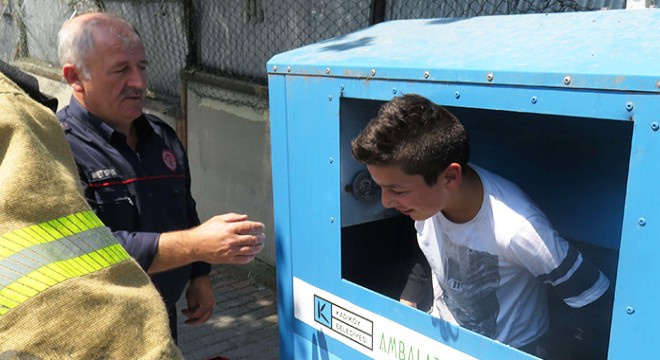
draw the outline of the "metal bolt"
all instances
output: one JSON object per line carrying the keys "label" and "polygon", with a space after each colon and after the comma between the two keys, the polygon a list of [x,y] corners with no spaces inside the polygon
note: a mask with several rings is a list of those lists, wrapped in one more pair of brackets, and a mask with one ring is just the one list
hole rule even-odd
{"label": "metal bolt", "polygon": [[273,69],[274,73],[275,72],[277,71],[277,67],[275,64],[272,69]]}
{"label": "metal bolt", "polygon": [[325,71],[326,74],[329,74],[330,72],[330,68],[326,68]]}
{"label": "metal bolt", "polygon": [[291,67],[289,66],[288,65],[286,71],[289,72],[291,71]]}
{"label": "metal bolt", "polygon": [[457,99],[459,99],[461,95],[460,96],[460,92],[456,91],[454,94],[454,97]]}
{"label": "metal bolt", "polygon": [[494,75],[492,73],[488,73],[487,76],[487,81],[492,82],[494,78]]}
{"label": "metal bolt", "polygon": [[651,129],[654,131],[658,131],[660,128],[660,124],[659,126],[658,122],[654,122],[652,123],[651,124]]}
{"label": "metal bolt", "polygon": [[625,107],[627,111],[632,111],[634,108],[634,103],[632,102],[626,102]]}
{"label": "metal bolt", "polygon": [[571,82],[572,80],[570,76],[565,76],[563,80],[564,85],[568,85],[572,83]]}
{"label": "metal bolt", "polygon": [[392,91],[393,94],[396,94],[397,93],[397,89],[395,88],[393,88]]}
{"label": "metal bolt", "polygon": [[331,222],[329,223],[334,223],[335,222],[335,218],[334,217],[330,217],[329,221]]}
{"label": "metal bolt", "polygon": [[633,307],[629,306],[626,307],[626,312],[627,314],[632,315],[635,311]]}
{"label": "metal bolt", "polygon": [[643,226],[642,227],[646,225],[646,223],[647,223],[645,218],[639,218],[638,221],[639,226]]}
{"label": "metal bolt", "polygon": [[537,98],[536,96],[532,96],[531,98],[531,102],[532,104],[536,104],[537,102]]}
{"label": "metal bolt", "polygon": [[376,70],[375,69],[371,69],[370,74],[372,75],[370,76],[375,76],[376,72]]}
{"label": "metal bolt", "polygon": [[[429,71],[425,71],[424,74],[424,78],[428,79],[430,77],[430,73]],[[660,86],[660,81],[659,83],[659,88]]]}
{"label": "metal bolt", "polygon": [[328,161],[329,161],[330,164],[334,163],[334,160],[331,156]]}

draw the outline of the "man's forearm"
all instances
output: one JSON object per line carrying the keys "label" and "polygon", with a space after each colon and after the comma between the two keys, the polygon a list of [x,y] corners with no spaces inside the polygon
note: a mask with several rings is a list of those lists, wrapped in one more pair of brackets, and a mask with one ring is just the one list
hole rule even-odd
{"label": "man's forearm", "polygon": [[149,274],[153,274],[187,265],[197,260],[194,255],[194,250],[190,245],[190,241],[185,240],[188,235],[186,231],[177,231],[160,234],[156,255],[147,271]]}

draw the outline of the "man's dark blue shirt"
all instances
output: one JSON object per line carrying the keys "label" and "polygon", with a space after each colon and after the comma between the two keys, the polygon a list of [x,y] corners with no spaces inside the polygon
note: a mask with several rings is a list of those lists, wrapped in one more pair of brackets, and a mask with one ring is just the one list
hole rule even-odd
{"label": "man's dark blue shirt", "polygon": [[[156,255],[160,233],[191,228],[200,223],[190,189],[190,173],[186,154],[173,129],[155,116],[144,114],[134,121],[138,137],[136,152],[129,147],[124,136],[85,109],[72,97],[69,105],[57,113],[75,158],[86,199],[99,218],[111,229],[120,242],[146,272]],[[175,309],[175,305],[189,280],[210,273],[210,265],[205,263],[194,264],[152,275],[152,280],[162,295],[170,313]]]}

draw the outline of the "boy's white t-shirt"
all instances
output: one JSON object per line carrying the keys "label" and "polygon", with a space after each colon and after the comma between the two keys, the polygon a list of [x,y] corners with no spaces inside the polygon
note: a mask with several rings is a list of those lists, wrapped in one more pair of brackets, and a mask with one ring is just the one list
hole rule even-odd
{"label": "boy's white t-shirt", "polygon": [[573,307],[581,307],[594,301],[606,291],[609,285],[608,279],[555,231],[541,210],[515,185],[507,180],[476,166],[472,166],[483,183],[484,195],[482,206],[477,215],[469,222],[460,224],[451,222],[440,212],[426,220],[415,222],[419,244],[431,267],[435,298],[432,315],[436,316],[514,347],[521,347],[539,338],[549,327],[547,299],[543,283],[551,284],[564,302]]}

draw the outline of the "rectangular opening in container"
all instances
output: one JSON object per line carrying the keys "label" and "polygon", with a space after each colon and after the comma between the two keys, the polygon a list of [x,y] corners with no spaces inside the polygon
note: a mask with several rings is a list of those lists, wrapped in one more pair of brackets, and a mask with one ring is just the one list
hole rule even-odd
{"label": "rectangular opening in container", "polygon": [[[548,299],[551,317],[550,342],[574,358],[599,359],[606,358],[624,206],[633,126],[632,122],[469,108],[447,107],[464,125],[470,138],[471,163],[495,173],[515,183],[541,208],[560,235],[577,248],[610,279],[610,289],[592,309],[573,309],[567,306],[550,289]],[[352,159],[350,142],[376,113],[383,101],[343,98],[340,107],[341,199],[342,230],[341,245],[343,279],[398,300],[408,280],[407,276],[419,253],[412,219],[381,206],[379,189],[371,183],[365,166]],[[427,291],[419,300],[424,311],[430,305],[430,295]]]}

